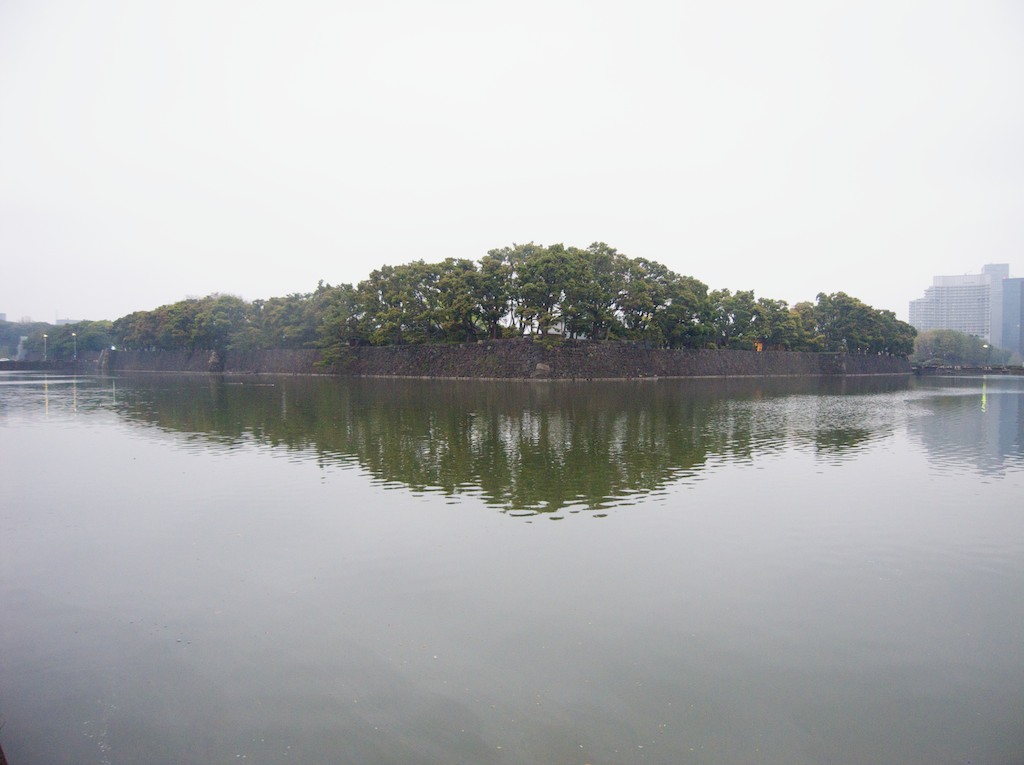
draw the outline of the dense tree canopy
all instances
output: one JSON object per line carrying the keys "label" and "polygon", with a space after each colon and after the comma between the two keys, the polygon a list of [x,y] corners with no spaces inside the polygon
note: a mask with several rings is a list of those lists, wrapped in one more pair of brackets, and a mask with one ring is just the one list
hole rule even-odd
{"label": "dense tree canopy", "polygon": [[0,357],[15,357],[21,337],[25,337],[24,350],[33,357],[41,358],[45,352],[48,359],[63,360],[73,359],[75,353],[98,352],[111,344],[111,321],[83,321],[72,324],[50,325],[46,323],[25,324],[5,322],[0,322]]}
{"label": "dense tree canopy", "polygon": [[0,321],[0,358],[14,358],[21,343],[21,337],[30,337],[28,347],[31,349],[31,337],[39,337],[50,329],[50,325],[42,322],[22,323]]}
{"label": "dense tree canopy", "polygon": [[136,350],[240,350],[320,347],[328,361],[339,359],[347,346],[470,341],[529,335],[555,341],[560,338],[633,341],[652,347],[689,348],[776,349],[908,355],[913,347],[915,330],[888,311],[877,310],[844,293],[819,294],[815,303],[801,303],[791,308],[784,301],[756,296],[752,290],[711,290],[696,278],[675,273],[660,263],[642,258],[630,258],[600,241],[584,248],[528,243],[491,250],[478,261],[450,258],[438,263],[415,262],[380,267],[355,286],[319,284],[314,292],[246,302],[236,296],[215,294],[129,314],[111,323],[92,322],[61,329],[50,342],[55,358],[70,357],[64,337],[77,327],[82,351],[107,345]]}
{"label": "dense tree canopy", "polygon": [[823,351],[857,353],[884,353],[906,356],[912,352],[916,330],[908,324],[897,319],[893,312],[875,309],[842,292],[827,295],[821,292],[817,297],[817,303],[811,310],[806,312],[814,334]]}
{"label": "dense tree canopy", "polygon": [[913,361],[927,365],[944,366],[978,366],[1007,364],[1012,355],[1011,351],[992,347],[979,337],[952,330],[936,329],[922,332],[917,336],[912,357]]}

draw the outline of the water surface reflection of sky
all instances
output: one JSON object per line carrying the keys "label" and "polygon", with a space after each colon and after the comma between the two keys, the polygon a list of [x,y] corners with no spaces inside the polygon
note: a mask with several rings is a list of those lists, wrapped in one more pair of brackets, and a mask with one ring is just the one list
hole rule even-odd
{"label": "water surface reflection of sky", "polygon": [[0,740],[12,762],[201,765],[226,761],[540,765],[643,763],[795,765],[926,762],[932,765],[1024,761],[1024,532],[1020,381],[808,380],[688,381],[567,385],[150,376],[135,378],[0,378],[0,644]]}

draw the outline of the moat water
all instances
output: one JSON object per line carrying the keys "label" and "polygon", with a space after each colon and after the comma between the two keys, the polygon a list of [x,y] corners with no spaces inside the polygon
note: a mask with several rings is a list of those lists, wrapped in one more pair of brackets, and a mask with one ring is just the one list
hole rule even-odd
{"label": "moat water", "polygon": [[34,763],[536,763],[540,765],[623,763],[1017,763],[1024,761],[1024,379],[673,380],[576,384],[161,376],[69,377],[6,373],[0,377],[0,739],[11,765]]}

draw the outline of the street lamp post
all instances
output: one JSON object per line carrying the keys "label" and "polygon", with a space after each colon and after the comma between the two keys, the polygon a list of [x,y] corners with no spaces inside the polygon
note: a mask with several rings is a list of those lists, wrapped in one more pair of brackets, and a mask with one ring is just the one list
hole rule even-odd
{"label": "street lamp post", "polygon": [[77,361],[77,333],[72,332],[73,344],[73,361]]}
{"label": "street lamp post", "polygon": [[45,332],[43,335],[44,345],[44,356],[43,361],[45,362],[47,359],[47,340],[48,336]]}

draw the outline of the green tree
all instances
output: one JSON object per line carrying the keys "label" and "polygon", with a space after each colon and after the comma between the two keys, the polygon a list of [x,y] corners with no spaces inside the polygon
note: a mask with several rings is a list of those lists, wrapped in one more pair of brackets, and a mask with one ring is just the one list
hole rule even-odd
{"label": "green tree", "polygon": [[409,264],[383,267],[371,273],[369,278],[359,283],[357,290],[358,310],[363,334],[375,345],[417,343],[444,339],[443,325],[444,317],[438,285],[440,274],[437,267],[421,260]]}
{"label": "green tree", "polygon": [[193,328],[190,348],[197,349],[225,351],[233,348],[233,339],[236,334],[245,332],[250,307],[240,298],[235,296],[218,294],[209,296],[197,302],[193,320]]}
{"label": "green tree", "polygon": [[843,292],[828,294],[820,293],[813,311],[814,333],[820,340],[822,349],[826,351],[856,353],[884,353],[904,356],[911,353],[916,330],[908,324],[897,319],[891,311],[878,310]]}
{"label": "green tree", "polygon": [[823,349],[827,351],[853,353],[866,351],[870,345],[874,334],[873,319],[870,308],[860,301],[842,292],[829,294],[818,293],[815,316],[818,332],[824,339]]}
{"label": "green tree", "polygon": [[708,286],[693,277],[675,275],[670,272],[665,281],[664,288],[665,301],[662,307],[657,311],[655,320],[667,345],[672,348],[691,348],[702,347],[712,339],[712,332],[707,320],[709,312]]}
{"label": "green tree", "polygon": [[722,348],[751,350],[758,335],[754,325],[758,313],[753,290],[732,292],[726,288],[710,292],[709,299],[715,343]]}
{"label": "green tree", "polygon": [[70,360],[81,354],[98,352],[112,344],[112,323],[108,321],[84,321],[69,324],[47,327],[47,354],[49,359],[58,360]]}
{"label": "green tree", "polygon": [[602,242],[595,242],[585,250],[570,247],[566,252],[569,259],[569,277],[565,287],[563,311],[567,329],[571,334],[597,340],[608,339],[613,330],[621,327],[618,317],[618,303],[623,289],[625,258],[613,248]]}
{"label": "green tree", "polygon": [[317,302],[318,293],[293,293],[286,296],[254,301],[249,307],[246,323],[239,327],[232,339],[232,345],[236,348],[303,348],[312,346],[318,339],[318,329],[323,308]]}
{"label": "green tree", "polygon": [[510,248],[490,250],[480,261],[479,273],[476,283],[475,297],[478,315],[484,323],[489,337],[495,339],[502,337],[502,322],[511,319],[514,293],[512,255]]}
{"label": "green tree", "polygon": [[799,340],[799,333],[797,319],[790,310],[788,304],[784,301],[765,298],[758,298],[754,310],[754,336],[756,341],[761,343],[767,349],[779,349],[788,350],[793,348]]}
{"label": "green tree", "polygon": [[318,337],[317,344],[322,350],[322,363],[329,365],[340,362],[349,346],[363,343],[368,339],[364,331],[358,294],[351,284],[341,284],[334,288],[320,281],[315,298],[321,318],[318,328]]}
{"label": "green tree", "polygon": [[436,283],[439,325],[444,338],[453,341],[466,341],[475,340],[479,331],[478,318],[480,314],[479,304],[480,276],[472,260],[448,258],[437,266],[438,276]]}
{"label": "green tree", "polygon": [[874,346],[870,349],[876,352],[900,356],[908,356],[913,352],[917,331],[912,325],[897,319],[893,311],[883,310],[876,310],[877,335]]}
{"label": "green tree", "polygon": [[44,332],[49,332],[51,325],[44,322],[20,323],[2,321],[0,325],[0,357],[15,358],[23,336],[27,338],[24,348],[25,352],[41,358],[43,345],[42,336]]}
{"label": "green tree", "polygon": [[534,329],[543,336],[562,318],[561,308],[566,292],[574,277],[574,262],[562,244],[556,244],[545,248],[531,246],[522,262],[517,266],[519,307],[518,311],[527,328]]}
{"label": "green tree", "polygon": [[824,346],[824,338],[817,333],[817,327],[816,308],[814,304],[808,301],[803,301],[794,305],[790,310],[790,314],[793,321],[795,331],[792,349],[800,351],[811,352],[821,351]]}
{"label": "green tree", "polygon": [[665,343],[663,328],[654,320],[670,299],[669,283],[675,278],[674,274],[662,264],[642,258],[629,259],[624,270],[619,300],[619,314],[626,337],[631,340],[644,342],[651,345],[660,346]]}
{"label": "green tree", "polygon": [[196,319],[201,309],[200,301],[196,299],[188,299],[156,309],[155,313],[156,331],[155,329],[156,345],[159,350],[179,350],[186,349],[191,350],[195,348],[196,334]]}
{"label": "green tree", "polygon": [[1008,351],[992,347],[979,337],[952,330],[942,329],[922,331],[916,338],[911,360],[928,365],[961,366],[971,366],[1000,365],[1008,362],[1012,354]]}

